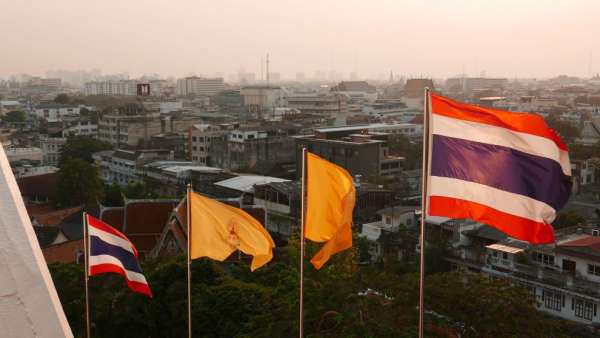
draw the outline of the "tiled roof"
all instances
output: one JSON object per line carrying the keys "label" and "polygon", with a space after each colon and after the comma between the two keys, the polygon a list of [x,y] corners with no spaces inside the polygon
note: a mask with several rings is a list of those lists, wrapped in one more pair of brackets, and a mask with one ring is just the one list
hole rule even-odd
{"label": "tiled roof", "polygon": [[17,180],[18,185],[22,195],[34,199],[34,198],[41,199],[49,199],[55,196],[58,177],[58,173],[52,173],[48,174],[24,177]]}
{"label": "tiled roof", "polygon": [[127,201],[125,207],[125,220],[123,229],[125,234],[158,234],[162,233],[163,229],[167,222],[171,213],[179,201],[175,200],[141,200],[139,201]]}
{"label": "tiled roof", "polygon": [[45,248],[54,242],[60,231],[59,228],[51,226],[42,227],[40,226],[33,226],[34,230],[40,246],[41,248]]}
{"label": "tiled roof", "polygon": [[124,215],[124,207],[112,207],[110,208],[103,209],[100,216],[101,220],[122,232],[123,229]]}
{"label": "tiled roof", "polygon": [[598,236],[591,236],[589,235],[584,237],[570,241],[561,243],[560,246],[563,247],[573,247],[588,248],[592,250],[598,251],[599,255],[600,253],[600,237]]}
{"label": "tiled roof", "polygon": [[70,208],[55,210],[45,213],[39,213],[35,215],[29,215],[36,220],[38,224],[46,226],[55,226],[59,224],[68,217],[74,214],[80,214],[83,207],[79,206]]}

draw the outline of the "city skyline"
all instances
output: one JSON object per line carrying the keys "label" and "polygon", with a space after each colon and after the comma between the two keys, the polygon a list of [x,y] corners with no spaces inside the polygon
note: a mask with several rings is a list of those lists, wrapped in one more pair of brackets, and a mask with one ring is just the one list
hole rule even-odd
{"label": "city skyline", "polygon": [[592,1],[558,1],[549,5],[535,1],[513,1],[474,3],[455,1],[426,5],[411,1],[401,3],[383,0],[367,3],[351,1],[333,1],[308,7],[302,1],[271,2],[269,6],[257,6],[239,1],[224,1],[199,5],[193,2],[181,1],[173,5],[159,1],[122,3],[114,1],[86,4],[65,0],[51,3],[8,3],[0,14],[0,30],[19,33],[6,34],[3,61],[0,65],[0,78],[22,73],[40,76],[51,70],[74,70],[101,68],[107,74],[127,72],[134,78],[146,74],[157,73],[163,76],[181,77],[192,74],[212,76],[221,73],[224,77],[243,71],[256,74],[258,80],[265,67],[265,54],[270,53],[270,70],[281,74],[283,79],[294,79],[296,72],[303,72],[308,79],[318,71],[348,74],[355,72],[362,78],[371,78],[390,73],[412,77],[448,78],[463,73],[472,76],[519,78],[546,78],[561,74],[588,77],[599,72],[600,54],[594,47],[599,24],[592,15],[600,10],[600,4]]}

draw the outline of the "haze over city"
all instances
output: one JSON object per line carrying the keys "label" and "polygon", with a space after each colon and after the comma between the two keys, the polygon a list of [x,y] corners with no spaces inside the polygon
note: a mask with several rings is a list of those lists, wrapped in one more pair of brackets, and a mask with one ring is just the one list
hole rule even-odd
{"label": "haze over city", "polygon": [[272,71],[281,73],[282,78],[293,78],[296,72],[304,72],[309,76],[317,71],[355,72],[362,78],[374,78],[390,72],[410,77],[420,76],[442,78],[459,74],[507,77],[549,77],[561,74],[588,77],[600,69],[599,30],[600,2],[591,0],[525,1],[342,1],[336,0],[315,2],[266,0],[259,3],[244,1],[114,1],[88,2],[60,0],[56,1],[10,1],[3,4],[0,14],[3,48],[0,66],[0,78],[21,73],[42,76],[49,70],[77,70],[100,69],[105,73],[128,73],[133,77],[154,73],[169,76],[232,74],[242,70],[259,74],[262,60],[270,53]]}
{"label": "haze over city", "polygon": [[6,0],[0,7],[0,337],[165,337],[330,337],[504,337],[599,338],[600,330],[600,0],[258,0],[100,0]]}

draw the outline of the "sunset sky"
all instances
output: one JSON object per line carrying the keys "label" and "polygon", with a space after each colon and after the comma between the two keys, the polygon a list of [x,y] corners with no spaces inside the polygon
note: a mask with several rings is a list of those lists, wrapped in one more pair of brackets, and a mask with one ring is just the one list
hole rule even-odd
{"label": "sunset sky", "polygon": [[271,57],[271,70],[292,79],[299,70],[310,76],[316,71],[358,72],[362,76],[394,73],[409,76],[448,77],[464,72],[478,76],[482,70],[487,76],[520,77],[548,77],[560,74],[587,76],[600,71],[600,0],[487,0],[483,1],[451,0],[410,1],[400,0],[320,0],[273,0],[157,1],[109,0],[95,1],[57,0],[49,1],[5,0],[0,9],[0,77],[23,73],[43,76],[47,70],[73,70],[99,68],[105,73],[128,72],[133,76],[149,73],[178,76],[190,74],[209,75],[217,73],[231,74],[241,70],[259,73],[261,60],[268,51]]}

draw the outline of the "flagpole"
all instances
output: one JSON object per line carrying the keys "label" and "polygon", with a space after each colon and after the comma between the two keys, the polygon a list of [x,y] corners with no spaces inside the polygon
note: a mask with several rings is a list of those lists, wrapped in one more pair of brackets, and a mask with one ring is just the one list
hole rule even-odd
{"label": "flagpole", "polygon": [[86,332],[86,337],[91,338],[90,319],[89,294],[89,288],[88,284],[89,278],[89,242],[87,218],[87,213],[83,211],[83,229],[84,237],[83,235],[84,255],[84,273],[85,295],[85,310]]}
{"label": "flagpole", "polygon": [[420,267],[419,290],[419,338],[424,338],[424,287],[425,265],[425,240],[427,205],[428,175],[430,136],[430,104],[431,94],[430,90],[427,86],[424,90],[424,114],[423,137],[422,172],[422,184],[421,188],[422,192],[422,200],[420,232]]}
{"label": "flagpole", "polygon": [[191,183],[187,183],[187,196],[186,200],[187,204],[187,263],[187,284],[188,322],[188,337],[191,338],[192,336],[192,325],[191,292],[191,200],[190,202],[192,186]]}
{"label": "flagpole", "polygon": [[299,302],[299,337],[303,338],[304,334],[304,327],[303,322],[304,316],[303,305],[304,301],[303,296],[304,292],[304,268],[305,246],[305,219],[306,197],[306,159],[307,149],[302,147],[302,173],[301,177],[302,181],[301,188],[301,213],[300,236],[300,270],[299,277],[300,281]]}

